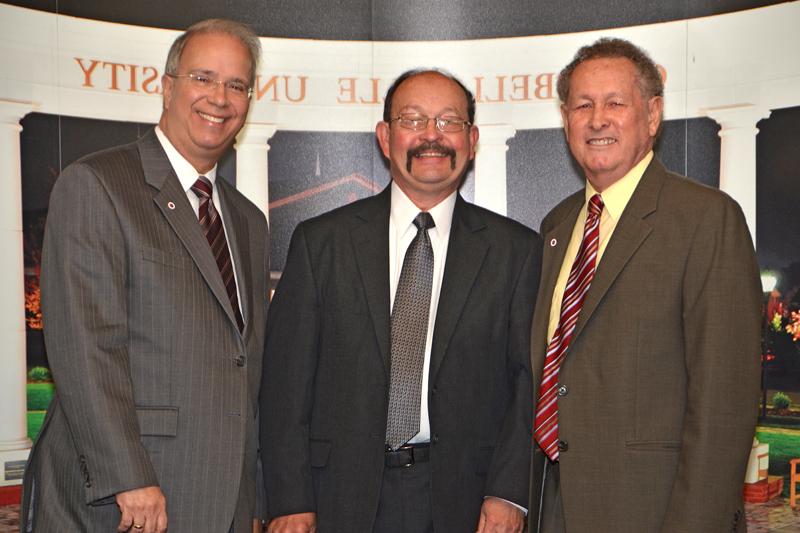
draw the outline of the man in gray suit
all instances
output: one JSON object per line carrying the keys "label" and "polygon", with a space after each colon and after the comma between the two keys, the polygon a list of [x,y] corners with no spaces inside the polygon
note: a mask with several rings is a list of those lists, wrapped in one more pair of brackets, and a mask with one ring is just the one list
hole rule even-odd
{"label": "man in gray suit", "polygon": [[559,76],[558,89],[566,137],[572,154],[586,175],[586,187],[557,205],[541,223],[544,241],[543,274],[532,330],[532,363],[535,411],[530,530],[534,532],[695,533],[745,532],[741,487],[754,430],[758,399],[760,282],[751,239],[740,207],[726,194],[667,171],[651,151],[662,121],[663,82],[655,64],[642,50],[621,39],[603,39],[582,49]]}
{"label": "man in gray suit", "polygon": [[389,160],[392,182],[383,192],[300,224],[294,233],[285,268],[270,309],[262,400],[262,443],[271,533],[333,533],[520,532],[527,500],[530,453],[530,375],[528,353],[531,315],[539,277],[541,241],[532,229],[464,201],[457,192],[478,140],[472,95],[459,81],[438,71],[410,71],[399,77],[386,94],[383,120],[375,127],[380,147]]}
{"label": "man in gray suit", "polygon": [[158,126],[135,143],[90,155],[64,169],[52,192],[43,253],[42,286],[46,342],[57,391],[26,468],[22,531],[103,532],[251,532],[256,495],[256,419],[268,290],[268,226],[260,210],[217,175],[217,163],[245,122],[260,49],[258,38],[246,27],[236,22],[214,19],[195,24],[173,43],[162,80],[163,112]]}

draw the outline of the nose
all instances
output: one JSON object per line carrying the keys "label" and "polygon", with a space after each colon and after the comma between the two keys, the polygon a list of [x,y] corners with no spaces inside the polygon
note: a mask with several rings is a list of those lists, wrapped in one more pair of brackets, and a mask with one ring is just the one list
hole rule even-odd
{"label": "nose", "polygon": [[224,82],[218,80],[208,94],[207,99],[213,104],[221,107],[227,105],[228,101],[228,97],[226,87]]}
{"label": "nose", "polygon": [[422,138],[426,140],[435,140],[441,138],[442,134],[436,126],[436,118],[429,118],[426,128],[421,132]]}
{"label": "nose", "polygon": [[589,125],[592,129],[599,130],[604,128],[608,125],[608,121],[607,117],[605,113],[604,106],[600,105],[595,105],[592,109]]}

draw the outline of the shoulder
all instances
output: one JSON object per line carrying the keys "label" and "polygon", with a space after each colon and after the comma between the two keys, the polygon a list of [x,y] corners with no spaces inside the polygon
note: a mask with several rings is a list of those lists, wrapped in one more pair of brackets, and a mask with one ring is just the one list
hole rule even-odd
{"label": "shoulder", "polygon": [[323,234],[328,235],[343,232],[349,232],[352,228],[371,223],[388,222],[389,207],[388,198],[383,198],[384,192],[373,196],[361,199],[308,219],[298,224],[298,228],[308,234]]}
{"label": "shoulder", "polygon": [[585,189],[581,189],[567,197],[557,204],[543,219],[541,225],[541,231],[544,235],[560,223],[566,217],[572,213],[583,203],[585,195]]}
{"label": "shoulder", "polygon": [[54,186],[54,194],[58,195],[67,191],[91,189],[99,187],[106,189],[117,182],[130,184],[131,175],[143,175],[142,167],[136,142],[114,147],[89,154],[70,164],[62,170]]}
{"label": "shoulder", "polygon": [[542,240],[536,231],[515,220],[487,209],[465,201],[460,205],[466,216],[462,217],[462,220],[466,220],[466,224],[470,224],[472,218],[480,221],[492,237],[500,237],[513,243],[522,242],[534,243]]}
{"label": "shoulder", "polygon": [[738,217],[742,212],[738,203],[725,192],[698,182],[687,177],[664,169],[661,175],[662,183],[659,198],[658,210],[688,218],[701,218],[707,221],[726,217],[732,214]]}
{"label": "shoulder", "polygon": [[263,221],[266,225],[266,216],[262,210],[234,186],[218,175],[217,178],[217,186],[224,190],[226,195],[232,202],[236,210],[250,220],[254,220]]}

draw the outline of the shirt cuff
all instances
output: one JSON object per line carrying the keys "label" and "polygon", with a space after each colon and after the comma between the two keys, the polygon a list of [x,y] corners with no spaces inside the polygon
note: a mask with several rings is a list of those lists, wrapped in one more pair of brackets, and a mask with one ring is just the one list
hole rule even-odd
{"label": "shirt cuff", "polygon": [[485,496],[484,499],[491,498],[493,498],[507,503],[518,509],[522,512],[524,516],[527,516],[528,512],[527,508],[521,506],[511,501],[507,500],[506,499],[494,496]]}

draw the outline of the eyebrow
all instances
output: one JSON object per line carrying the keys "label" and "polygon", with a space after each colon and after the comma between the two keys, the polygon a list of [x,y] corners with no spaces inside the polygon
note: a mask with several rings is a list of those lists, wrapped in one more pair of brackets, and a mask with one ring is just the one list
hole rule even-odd
{"label": "eyebrow", "polygon": [[[219,79],[218,72],[206,69],[199,68],[190,70],[190,73],[199,74],[203,74],[215,78]],[[234,81],[244,83],[248,83],[247,80],[238,77],[234,77],[229,79],[225,80],[226,82],[230,81]]]}
{"label": "eyebrow", "polygon": [[[410,104],[405,106],[398,110],[398,114],[414,113],[425,114],[425,113],[419,105]],[[448,113],[458,115],[459,117],[462,115],[461,111],[456,108],[452,107],[447,107],[435,116],[440,116]]]}

